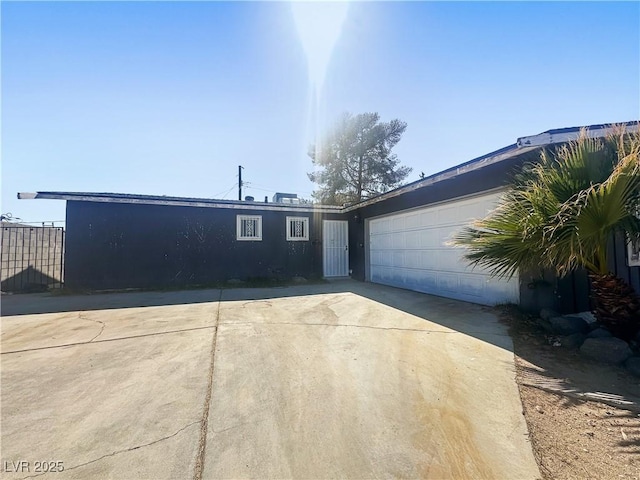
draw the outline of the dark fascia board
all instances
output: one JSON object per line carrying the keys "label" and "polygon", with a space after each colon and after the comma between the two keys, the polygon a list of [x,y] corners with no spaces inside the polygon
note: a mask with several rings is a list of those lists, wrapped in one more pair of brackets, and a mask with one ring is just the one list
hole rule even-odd
{"label": "dark fascia board", "polygon": [[404,194],[433,184],[441,181],[450,179],[475,170],[538,150],[550,145],[557,145],[576,139],[582,129],[586,129],[590,137],[604,137],[614,132],[616,128],[622,127],[628,133],[640,131],[640,121],[630,121],[617,124],[603,124],[550,130],[534,136],[518,138],[516,143],[479,157],[425,178],[355,204],[345,207],[344,212],[348,212]]}
{"label": "dark fascia board", "polygon": [[422,179],[383,194],[346,207],[342,212],[346,213],[361,208],[432,185],[439,182],[457,177],[464,174],[516,157],[527,154],[540,148],[538,146],[532,147],[519,147],[515,144],[509,146],[486,155],[472,160]]}
{"label": "dark fascia board", "polygon": [[131,194],[103,193],[63,192],[38,192],[34,193],[18,193],[18,199],[51,199],[71,201],[113,203],[146,204],[216,208],[247,210],[303,212],[308,213],[339,213],[343,207],[336,206],[280,204],[274,203],[237,201],[182,197],[159,196]]}

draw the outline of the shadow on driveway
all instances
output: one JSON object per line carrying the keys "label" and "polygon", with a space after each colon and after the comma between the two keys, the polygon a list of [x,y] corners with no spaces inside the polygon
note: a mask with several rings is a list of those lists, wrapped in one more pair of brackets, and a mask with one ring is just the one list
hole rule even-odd
{"label": "shadow on driveway", "polygon": [[[351,293],[476,338],[512,352],[513,344],[506,328],[496,327],[496,312],[492,308],[396,288],[349,280],[334,280],[323,283],[282,287],[258,288],[239,288],[90,294],[78,295],[62,295],[49,293],[8,295],[3,296],[0,309],[2,316],[8,316],[179,305],[211,303],[221,301],[247,301],[329,294]],[[523,383],[576,397],[608,403],[640,412],[640,386],[620,367],[613,367],[594,364],[577,368],[573,365],[564,365],[553,353],[534,345],[525,345],[518,353],[527,364],[523,366]]]}
{"label": "shadow on driveway", "polygon": [[503,333],[496,334],[495,317],[491,308],[456,300],[433,296],[391,287],[349,280],[333,280],[326,283],[280,287],[211,289],[194,290],[104,293],[73,295],[65,295],[46,293],[7,295],[3,296],[0,308],[1,316],[10,316],[133,308],[208,303],[220,301],[265,300],[281,298],[342,293],[352,293],[462,333],[475,337],[511,351],[513,350],[512,343],[505,328]]}
{"label": "shadow on driveway", "polygon": [[344,280],[322,284],[275,288],[148,292],[71,296],[19,295],[3,298],[2,343],[2,424],[3,455],[12,461],[27,457],[61,459],[70,478],[183,478],[195,471],[194,478],[535,478],[539,475],[528,440],[515,378],[511,338],[490,308],[377,285]]}

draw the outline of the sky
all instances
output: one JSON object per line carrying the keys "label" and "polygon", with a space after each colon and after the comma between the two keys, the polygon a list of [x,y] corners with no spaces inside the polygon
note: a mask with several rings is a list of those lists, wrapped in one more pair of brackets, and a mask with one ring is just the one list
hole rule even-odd
{"label": "sky", "polygon": [[[309,199],[315,186],[306,177],[313,167],[307,153],[309,145],[342,113],[379,112],[382,122],[397,118],[409,125],[394,151],[403,164],[414,168],[407,181],[416,180],[421,172],[429,175],[514,143],[519,138],[551,129],[640,119],[640,2],[353,2],[340,6],[314,5],[318,12],[297,23],[289,2],[0,2],[1,38],[1,210],[27,222],[60,221],[65,219],[65,201],[16,199],[17,192],[54,191],[103,192],[237,199],[238,164],[243,166],[244,194],[260,200],[277,192],[292,192]],[[317,36],[315,58],[308,48],[315,38],[303,38],[306,32]],[[318,58],[324,54],[326,68],[318,74]],[[326,14],[331,7],[341,12]]]}

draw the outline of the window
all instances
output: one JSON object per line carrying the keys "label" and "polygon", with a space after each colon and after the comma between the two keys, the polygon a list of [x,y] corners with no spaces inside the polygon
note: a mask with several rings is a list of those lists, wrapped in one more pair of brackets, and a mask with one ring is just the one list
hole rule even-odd
{"label": "window", "polygon": [[256,241],[262,241],[262,216],[257,216],[237,215],[237,240]]}
{"label": "window", "polygon": [[309,241],[309,221],[308,217],[286,217],[286,224],[287,232],[286,237],[287,241]]}

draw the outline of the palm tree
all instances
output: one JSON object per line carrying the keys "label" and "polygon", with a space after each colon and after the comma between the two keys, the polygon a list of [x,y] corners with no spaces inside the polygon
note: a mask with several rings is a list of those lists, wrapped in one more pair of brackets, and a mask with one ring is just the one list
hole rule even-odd
{"label": "palm tree", "polygon": [[579,268],[587,269],[591,282],[591,299],[597,319],[619,337],[630,339],[640,326],[640,299],[626,282],[609,272],[609,262],[607,244],[615,231],[621,230],[633,238],[640,234],[640,221],[637,215],[640,204],[640,134],[626,133],[622,127],[617,127],[613,134],[604,139],[589,138],[587,130],[581,131],[578,139],[551,151],[543,151],[539,162],[525,166],[496,209],[487,216],[461,231],[454,239],[454,243],[467,248],[466,258],[471,264],[488,268],[495,276],[511,278],[517,271],[553,270],[561,277]]}

